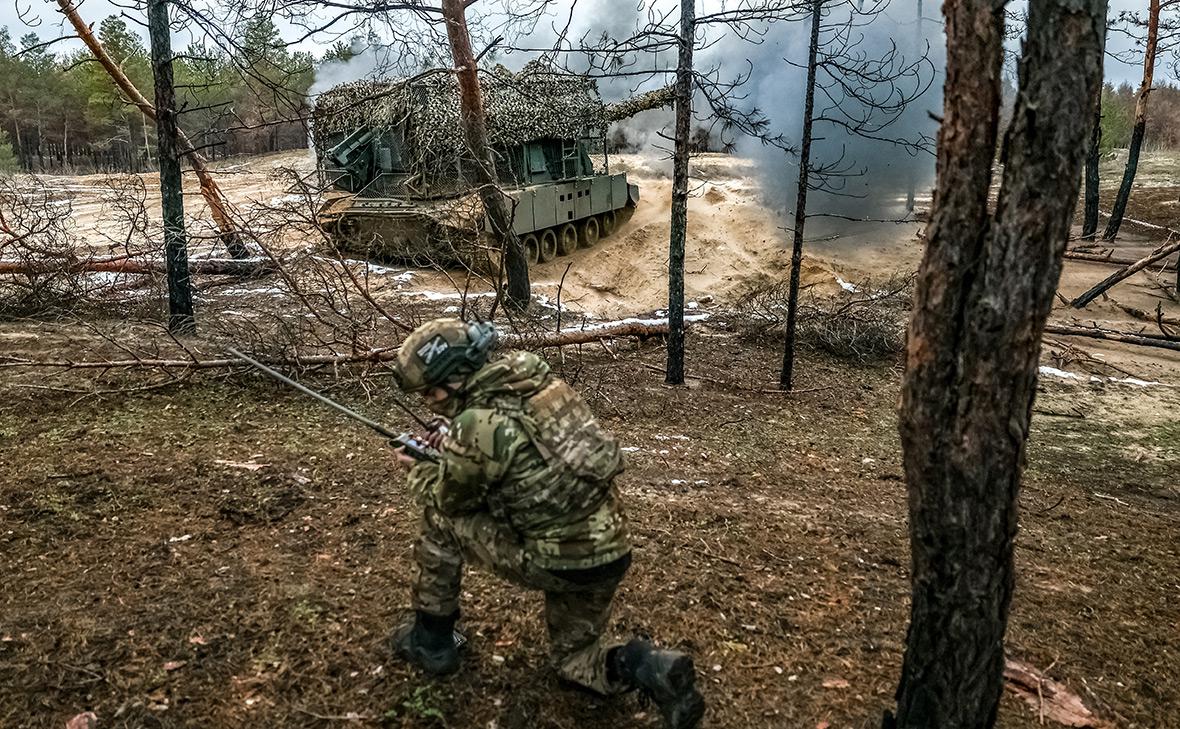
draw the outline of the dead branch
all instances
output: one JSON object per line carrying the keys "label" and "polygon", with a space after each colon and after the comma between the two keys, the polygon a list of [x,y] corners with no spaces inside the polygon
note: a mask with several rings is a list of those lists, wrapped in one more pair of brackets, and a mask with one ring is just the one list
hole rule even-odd
{"label": "dead branch", "polygon": [[1153,263],[1164,258],[1180,250],[1180,240],[1174,235],[1169,237],[1168,241],[1155,249],[1152,253],[1130,265],[1126,266],[1115,272],[1098,284],[1071,302],[1071,306],[1081,309],[1111,287]]}
{"label": "dead branch", "polygon": [[[177,145],[181,153],[187,156],[200,184],[200,190],[221,233],[222,240],[233,258],[242,258],[249,254],[239,239],[239,232],[228,214],[228,202],[208,170],[205,160],[182,130],[178,130]],[[133,84],[120,67],[109,55],[88,24],[80,17],[72,0],[57,0],[60,9],[73,26],[81,39],[116,85],[133,105],[147,118],[156,123],[156,112],[154,107]]]}
{"label": "dead branch", "polygon": [[[1164,226],[1123,216],[1121,223],[1129,223],[1147,229],[1165,232],[1172,236],[1180,236],[1180,231]],[[1109,214],[1100,210],[1099,215],[1104,218],[1112,217]]]}
{"label": "dead branch", "polygon": [[[79,273],[166,274],[166,268],[164,262],[136,260],[123,256],[109,258],[87,259],[72,261],[39,261],[35,262],[13,261],[0,261],[0,274],[33,275],[59,273]],[[273,270],[272,262],[265,258],[245,258],[241,259],[198,259],[190,262],[189,269],[191,274],[243,276],[256,276]]]}
{"label": "dead branch", "polygon": [[[669,324],[665,321],[628,321],[624,320],[582,329],[550,333],[526,334],[508,334],[501,339],[501,347],[535,349],[577,345],[624,337],[636,337],[642,339],[667,336]],[[0,367],[18,367],[82,369],[150,368],[195,370],[231,367],[243,364],[238,358],[198,359],[194,357],[186,359],[151,359],[137,358],[101,361],[34,361],[26,360],[0,363]],[[387,362],[396,358],[399,347],[384,347],[348,354],[299,356],[264,360],[266,364],[299,367]]]}
{"label": "dead branch", "polygon": [[1161,335],[1142,333],[1135,334],[1102,329],[1092,327],[1057,325],[1049,324],[1044,329],[1045,333],[1061,335],[1085,337],[1131,344],[1140,346],[1160,348],[1176,351],[1180,351],[1180,341]]}
{"label": "dead branch", "polygon": [[1180,326],[1180,317],[1173,317],[1165,316],[1162,311],[1162,307],[1158,307],[1154,313],[1150,313],[1141,309],[1121,304],[1112,300],[1117,307],[1133,317],[1141,320],[1159,325]]}
{"label": "dead branch", "polygon": [[1097,717],[1085,706],[1080,698],[1062,685],[1045,676],[1042,672],[1029,664],[1009,658],[1005,662],[1003,674],[1007,688],[1015,694],[1023,699],[1039,713],[1042,724],[1046,718],[1068,727],[1089,727],[1093,729],[1108,729],[1111,724]]}
{"label": "dead branch", "polygon": [[[1066,259],[1125,266],[1133,265],[1138,261],[1129,258],[1115,257],[1109,253],[1105,254],[1093,253],[1078,250],[1074,249],[1066,252],[1064,256]],[[1172,271],[1176,270],[1176,264],[1172,262],[1165,262],[1161,270],[1168,271]]]}

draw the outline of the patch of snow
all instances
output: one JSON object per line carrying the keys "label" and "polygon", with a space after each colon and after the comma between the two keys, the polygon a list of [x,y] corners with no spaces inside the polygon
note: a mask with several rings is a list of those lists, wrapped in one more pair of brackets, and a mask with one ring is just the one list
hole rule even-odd
{"label": "patch of snow", "polygon": [[854,293],[860,289],[855,285],[844,280],[837,274],[835,277],[837,283],[845,290]]}
{"label": "patch of snow", "polygon": [[1157,381],[1147,381],[1132,377],[1123,378],[1109,377],[1102,377],[1095,375],[1090,375],[1088,379],[1079,374],[1062,370],[1049,366],[1041,366],[1038,371],[1042,375],[1071,380],[1086,381],[1093,383],[1107,383],[1126,384],[1141,387],[1160,386],[1165,384]]}
{"label": "patch of snow", "polygon": [[1048,366],[1041,366],[1039,370],[1040,374],[1045,375],[1052,376],[1064,379],[1069,379],[1080,380],[1081,378],[1078,374],[1062,370]]}
{"label": "patch of snow", "polygon": [[641,450],[637,447],[633,446],[626,446],[620,448],[621,451],[626,452],[635,452]]}
{"label": "patch of snow", "polygon": [[280,297],[286,295],[286,291],[280,288],[274,287],[261,287],[257,288],[245,287],[236,287],[223,289],[219,293],[226,295],[259,295],[276,296]]}
{"label": "patch of snow", "polygon": [[290,204],[292,205],[301,203],[305,200],[304,196],[292,193],[280,196],[272,197],[267,204],[273,207],[277,207]]}
{"label": "patch of snow", "polygon": [[[634,317],[624,319],[611,321],[585,326],[580,326],[565,328],[562,329],[563,332],[586,331],[590,331],[609,328],[613,326],[628,324],[654,325],[667,324],[669,321],[667,317],[659,318],[645,318]],[[704,321],[711,316],[707,313],[687,315],[683,318],[686,323]]]}
{"label": "patch of snow", "polygon": [[[414,296],[418,296],[431,301],[450,300],[461,300],[465,295],[460,292],[447,292],[421,291],[409,291],[405,295]],[[496,296],[496,292],[470,292],[466,294],[467,299],[493,298]]]}

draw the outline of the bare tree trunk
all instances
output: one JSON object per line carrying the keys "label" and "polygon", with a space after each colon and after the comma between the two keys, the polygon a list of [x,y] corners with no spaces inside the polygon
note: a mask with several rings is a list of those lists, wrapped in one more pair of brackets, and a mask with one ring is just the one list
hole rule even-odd
{"label": "bare tree trunk", "polygon": [[[183,131],[178,130],[177,141],[178,150],[187,157],[199,181],[201,192],[220,231],[220,237],[230,255],[235,258],[249,257],[249,252],[240,239],[238,230],[229,216],[227,203],[215,181],[209,173],[203,157],[199,154]],[[58,5],[81,39],[129,101],[140,110],[143,115],[155,122],[156,114],[153,106],[130,81],[109,55],[92,31],[79,15],[72,0],[57,0]]]}
{"label": "bare tree trunk", "polygon": [[173,83],[172,55],[168,11],[168,0],[150,0],[148,7],[148,22],[154,83],[158,149],[169,303],[169,331],[183,334],[195,334],[196,330],[187,255],[187,246],[184,223],[182,181],[177,145],[176,107]]}
{"label": "bare tree trunk", "polygon": [[[915,55],[921,53],[921,48],[923,36],[923,0],[916,0],[916,23],[912,51]],[[915,206],[916,182],[917,172],[912,165],[908,167],[907,176],[906,213],[912,213]]]}
{"label": "bare tree trunk", "polygon": [[[1093,103],[1093,120],[1090,141],[1085,166],[1085,199],[1084,218],[1082,232],[1082,237],[1093,237],[1096,233],[1099,221],[1100,199],[1100,179],[1099,175],[1102,109],[1102,85],[1100,84]],[[1104,34],[1103,51],[1105,48],[1105,32]]]}
{"label": "bare tree trunk", "polygon": [[780,377],[780,388],[789,392],[793,386],[793,369],[796,333],[796,321],[806,213],[807,195],[810,182],[810,155],[812,136],[817,59],[823,0],[812,0],[812,16],[802,132],[799,161],[799,172],[793,234],[792,261],[788,296],[788,305],[783,362]]}
{"label": "bare tree trunk", "polygon": [[668,285],[668,302],[669,332],[666,368],[666,383],[679,385],[684,383],[684,284],[690,143],[693,91],[693,54],[695,42],[695,0],[681,0],[680,30],[677,73],[675,87],[675,120],[674,159],[669,248]]}
{"label": "bare tree trunk", "polygon": [[1003,645],[1014,583],[1013,550],[1024,449],[1035,391],[1041,335],[1052,304],[1078,194],[1094,93],[1101,80],[1101,46],[1107,0],[1032,0],[1015,109],[1007,140],[1008,159],[994,215],[987,211],[1000,104],[1004,19],[995,0],[946,0],[947,49],[944,120],[939,133],[938,185],[910,323],[899,425],[909,492],[912,597],[911,614],[895,718],[887,713],[884,725],[906,729],[990,729],[994,724],[1002,687]]}
{"label": "bare tree trunk", "polygon": [[1128,156],[1122,181],[1111,211],[1107,226],[1103,234],[1103,239],[1112,240],[1117,236],[1122,223],[1137,170],[1137,166],[1145,133],[1148,101],[1152,88],[1157,49],[1160,9],[1160,0],[1150,0],[1147,37],[1145,46],[1144,69],[1142,81],[1138,91],[1135,113],[1135,121],[1128,149]]}
{"label": "bare tree trunk", "polygon": [[491,149],[487,141],[486,116],[478,75],[478,63],[474,56],[466,21],[464,0],[443,0],[442,9],[459,87],[461,115],[467,145],[474,159],[480,196],[496,239],[500,243],[507,277],[507,297],[510,302],[524,309],[531,299],[528,266],[521,243],[513,228],[513,211],[510,200],[500,189]]}

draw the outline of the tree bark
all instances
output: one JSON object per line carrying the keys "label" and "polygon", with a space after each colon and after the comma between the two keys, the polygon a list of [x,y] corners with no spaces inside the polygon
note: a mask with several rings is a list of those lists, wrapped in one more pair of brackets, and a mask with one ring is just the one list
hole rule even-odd
{"label": "tree bark", "polygon": [[912,605],[895,718],[887,713],[884,726],[905,728],[986,729],[994,726],[1002,685],[1003,645],[1014,581],[1013,554],[1019,486],[1037,375],[1041,333],[1051,308],[1079,189],[1094,94],[1101,79],[1101,44],[1107,0],[1032,0],[1020,72],[1020,86],[1007,142],[1008,158],[995,212],[988,213],[988,194],[998,126],[1004,29],[1003,3],[995,0],[948,0],[945,4],[947,47],[944,120],[939,131],[938,184],[910,323],[899,426],[909,491]]}
{"label": "tree bark", "polygon": [[[1102,86],[1100,85],[1094,97],[1094,106],[1092,127],[1090,141],[1085,166],[1085,204],[1082,237],[1092,237],[1096,234],[1099,221],[1100,197],[1100,179],[1099,175],[1102,109]],[[1105,50],[1105,34],[1104,32],[1103,51]]]}
{"label": "tree bark", "polygon": [[687,213],[690,141],[693,92],[693,54],[695,42],[695,0],[681,0],[680,28],[677,73],[675,85],[675,129],[669,248],[668,283],[668,302],[669,331],[665,379],[666,383],[679,385],[684,383],[684,277],[687,230]]}
{"label": "tree bark", "polygon": [[1152,89],[1154,70],[1157,52],[1160,9],[1160,0],[1150,0],[1142,82],[1139,88],[1135,111],[1135,121],[1128,149],[1128,156],[1120,188],[1118,192],[1103,236],[1104,240],[1112,240],[1117,236],[1122,223],[1137,170],[1137,166],[1145,133],[1148,100]]}
{"label": "tree bark", "polygon": [[[235,258],[249,257],[249,252],[240,239],[240,235],[228,212],[228,204],[215,181],[209,173],[204,158],[196,150],[183,131],[178,130],[177,143],[179,151],[185,155],[198,179],[201,192],[220,231],[220,238],[230,255]],[[92,31],[79,15],[72,0],[57,0],[58,5],[81,39],[110,77],[131,103],[139,109],[144,116],[156,123],[157,119],[155,108],[131,82],[106,51]]]}
{"label": "tree bark", "polygon": [[502,250],[504,268],[507,278],[507,296],[509,301],[520,308],[526,308],[531,298],[528,266],[522,245],[513,228],[513,210],[510,200],[500,189],[491,149],[487,141],[486,116],[478,75],[478,63],[474,55],[466,22],[464,0],[443,0],[442,9],[459,87],[462,125],[468,148],[474,159],[479,193],[494,235]]}
{"label": "tree bark", "polygon": [[196,332],[183,212],[182,179],[177,144],[176,104],[173,83],[172,53],[167,0],[150,0],[148,7],[148,24],[155,93],[157,140],[169,305],[169,330],[175,333],[192,335]]}
{"label": "tree bark", "polygon": [[793,236],[792,259],[788,297],[788,306],[783,361],[780,376],[780,389],[790,391],[793,386],[793,369],[796,333],[796,322],[806,213],[807,195],[810,182],[810,156],[813,123],[815,86],[819,37],[823,0],[812,0],[812,17],[802,131]]}

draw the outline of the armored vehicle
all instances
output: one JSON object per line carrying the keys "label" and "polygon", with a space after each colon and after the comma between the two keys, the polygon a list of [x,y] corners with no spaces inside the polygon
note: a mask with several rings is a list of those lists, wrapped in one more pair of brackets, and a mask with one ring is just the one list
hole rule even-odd
{"label": "armored vehicle", "polygon": [[[477,193],[472,158],[466,148],[461,122],[457,84],[452,73],[437,71],[395,81],[364,81],[340,85],[318,96],[313,116],[313,136],[318,168],[328,191],[318,219],[336,247],[375,258],[447,265],[457,263],[482,265],[495,258],[489,226]],[[610,173],[604,140],[609,122],[670,102],[670,92],[662,89],[616,105],[603,105],[593,79],[558,72],[533,62],[516,74],[501,67],[481,74],[489,140],[501,186],[513,200],[513,225],[531,263],[567,255],[612,233],[638,203],[639,189],[622,173]]]}

